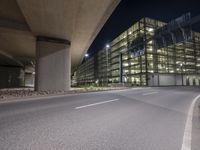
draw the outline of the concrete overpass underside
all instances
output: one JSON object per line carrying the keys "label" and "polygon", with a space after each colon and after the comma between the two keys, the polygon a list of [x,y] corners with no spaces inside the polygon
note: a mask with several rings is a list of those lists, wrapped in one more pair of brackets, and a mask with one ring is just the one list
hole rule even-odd
{"label": "concrete overpass underside", "polygon": [[[35,67],[36,77],[36,84],[35,86],[37,90],[69,90],[70,86],[70,78],[71,70],[75,69],[79,65],[92,42],[104,24],[120,1],[121,0],[44,0],[0,0],[0,65],[4,67],[4,68],[1,72],[7,67],[12,68],[12,66],[18,67],[25,71],[25,68]],[[0,80],[6,78],[1,76]],[[22,76],[19,72],[19,78]]]}

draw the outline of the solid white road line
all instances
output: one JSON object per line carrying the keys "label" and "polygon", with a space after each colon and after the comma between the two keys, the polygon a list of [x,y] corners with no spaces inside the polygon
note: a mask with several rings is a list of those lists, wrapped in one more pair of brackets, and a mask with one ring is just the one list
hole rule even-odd
{"label": "solid white road line", "polygon": [[104,101],[96,103],[94,103],[90,104],[77,107],[75,107],[75,109],[79,109],[93,106],[107,103],[117,101],[121,99],[114,99],[112,100]]}
{"label": "solid white road line", "polygon": [[200,95],[199,95],[195,97],[192,102],[190,106],[186,122],[184,133],[182,146],[181,150],[191,150],[191,146],[192,134],[192,122],[194,107],[196,102],[200,97]]}
{"label": "solid white road line", "polygon": [[149,95],[159,93],[157,92],[152,92],[148,93],[144,93],[143,95]]}

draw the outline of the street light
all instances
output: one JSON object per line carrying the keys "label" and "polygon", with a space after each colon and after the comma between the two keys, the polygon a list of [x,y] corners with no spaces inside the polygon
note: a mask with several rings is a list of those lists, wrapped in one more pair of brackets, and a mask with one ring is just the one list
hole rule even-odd
{"label": "street light", "polygon": [[182,63],[180,65],[181,69],[181,73],[182,83],[182,87],[183,85],[183,64]]}
{"label": "street light", "polygon": [[108,76],[108,70],[109,72],[108,68],[108,64],[109,66],[108,61],[108,51],[110,47],[110,45],[108,44],[106,44],[106,66],[107,66],[106,70],[107,84],[108,86],[108,79],[109,81]]}
{"label": "street light", "polygon": [[106,44],[106,48],[110,48],[110,45],[108,44]]}
{"label": "street light", "polygon": [[85,58],[88,58],[89,56],[89,54],[87,52],[85,55]]}

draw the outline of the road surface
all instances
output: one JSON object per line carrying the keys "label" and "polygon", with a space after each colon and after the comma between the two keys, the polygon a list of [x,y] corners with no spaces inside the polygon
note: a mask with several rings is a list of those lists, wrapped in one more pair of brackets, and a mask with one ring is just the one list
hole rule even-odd
{"label": "road surface", "polygon": [[199,93],[199,89],[192,88],[170,87],[165,87],[161,88],[144,88],[130,89],[118,91],[107,91],[67,96],[56,98],[52,98],[18,102],[0,104],[0,150],[181,150],[183,139],[185,125],[189,108],[193,100]]}

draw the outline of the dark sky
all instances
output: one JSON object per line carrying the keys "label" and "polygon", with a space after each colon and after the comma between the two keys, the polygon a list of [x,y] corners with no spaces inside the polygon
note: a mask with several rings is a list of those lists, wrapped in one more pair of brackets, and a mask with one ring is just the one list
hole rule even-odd
{"label": "dark sky", "polygon": [[[110,42],[121,33],[127,29],[137,21],[144,17],[148,17],[166,22],[178,17],[187,12],[191,12],[192,17],[198,15],[200,15],[200,0],[121,0],[120,4],[118,6],[115,10],[102,29],[98,35],[89,49],[88,53],[91,55],[97,51],[103,48],[106,44],[106,43]],[[199,23],[192,27],[197,31],[200,31],[200,23]]]}

